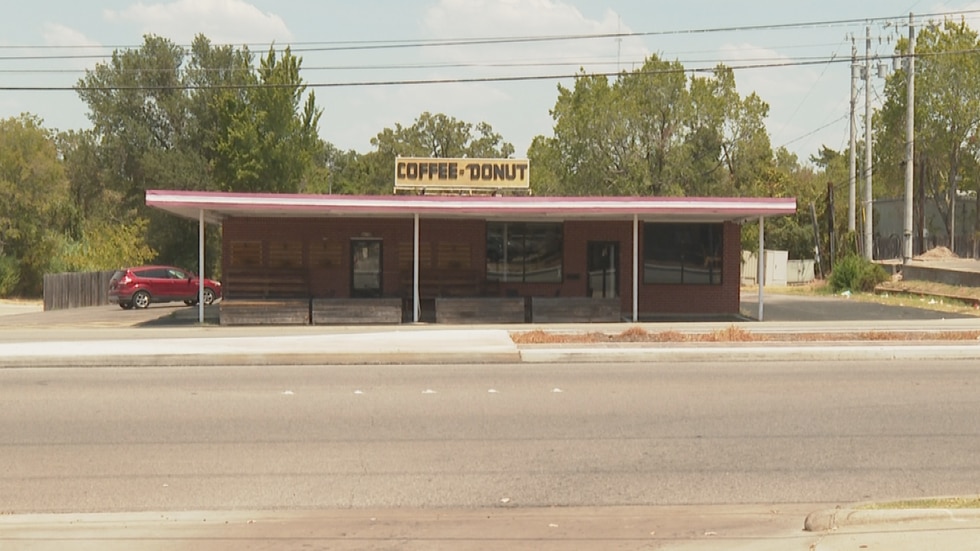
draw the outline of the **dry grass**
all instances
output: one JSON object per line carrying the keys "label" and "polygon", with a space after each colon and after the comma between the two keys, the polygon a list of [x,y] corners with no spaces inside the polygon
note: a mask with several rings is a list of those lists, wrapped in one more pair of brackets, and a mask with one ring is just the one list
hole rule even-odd
{"label": "dry grass", "polygon": [[551,332],[540,330],[511,332],[511,338],[517,344],[583,344],[606,343],[740,343],[763,342],[921,342],[944,341],[980,341],[980,330],[948,331],[872,331],[855,333],[843,332],[762,333],[750,331],[735,325],[708,333],[688,333],[672,330],[654,332],[635,326],[617,334],[597,332],[575,333]]}
{"label": "dry grass", "polygon": [[858,508],[867,510],[900,509],[973,509],[980,508],[980,497],[950,497],[946,498],[932,498],[868,504]]}

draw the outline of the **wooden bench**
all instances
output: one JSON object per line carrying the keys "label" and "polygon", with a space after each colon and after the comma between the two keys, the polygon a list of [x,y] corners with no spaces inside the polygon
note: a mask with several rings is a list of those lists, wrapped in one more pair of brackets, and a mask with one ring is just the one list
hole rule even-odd
{"label": "wooden bench", "polygon": [[226,297],[220,303],[220,325],[310,325],[310,299],[230,299]]}
{"label": "wooden bench", "polygon": [[509,297],[505,298],[489,297],[478,297],[460,298],[440,297],[435,299],[436,323],[464,324],[471,323],[525,323],[525,301],[523,297]]}
{"label": "wooden bench", "polygon": [[621,302],[619,298],[558,297],[531,297],[531,318],[534,323],[591,322],[621,322]]}
{"label": "wooden bench", "polygon": [[313,325],[346,324],[401,324],[403,315],[401,298],[315,298],[312,302],[312,321]]}
{"label": "wooden bench", "polygon": [[310,295],[308,282],[305,273],[293,270],[252,270],[233,271],[225,275],[223,283],[224,296],[232,298],[306,298]]}

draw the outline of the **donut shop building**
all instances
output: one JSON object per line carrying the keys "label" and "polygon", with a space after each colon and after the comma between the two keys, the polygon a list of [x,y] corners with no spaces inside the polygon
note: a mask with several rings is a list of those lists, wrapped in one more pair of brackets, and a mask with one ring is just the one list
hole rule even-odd
{"label": "donut shop building", "polygon": [[[441,176],[470,172],[465,164],[456,168],[434,166],[435,175],[419,175],[417,166],[411,194],[371,196],[279,194],[151,190],[146,193],[147,205],[199,222],[201,266],[205,255],[203,235],[205,224],[221,226],[221,324],[480,323],[589,322],[638,321],[690,315],[737,316],[740,310],[741,224],[796,213],[794,198],[636,197],[548,197],[499,193],[504,187],[498,180],[491,194],[461,194],[432,184]],[[508,164],[495,177],[528,178]]]}

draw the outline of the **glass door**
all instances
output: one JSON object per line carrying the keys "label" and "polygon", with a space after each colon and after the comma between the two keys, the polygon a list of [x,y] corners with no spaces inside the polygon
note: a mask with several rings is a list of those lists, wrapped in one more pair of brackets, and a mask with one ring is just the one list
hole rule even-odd
{"label": "glass door", "polygon": [[618,278],[619,242],[589,242],[587,246],[588,296],[592,298],[618,298]]}
{"label": "glass door", "polygon": [[351,244],[351,280],[352,284],[351,291],[351,297],[380,297],[382,293],[382,241],[378,239],[352,239]]}

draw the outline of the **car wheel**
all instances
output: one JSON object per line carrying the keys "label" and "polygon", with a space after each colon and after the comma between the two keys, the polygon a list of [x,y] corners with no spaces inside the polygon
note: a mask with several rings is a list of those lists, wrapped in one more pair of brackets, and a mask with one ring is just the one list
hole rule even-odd
{"label": "car wheel", "polygon": [[133,296],[132,301],[132,305],[139,309],[143,309],[147,308],[150,304],[151,300],[150,295],[145,291],[141,290],[136,292]]}
{"label": "car wheel", "polygon": [[133,306],[133,304],[129,302],[120,302],[119,305],[122,309],[127,310],[131,309]]}
{"label": "car wheel", "polygon": [[209,288],[204,288],[203,293],[204,305],[210,305],[214,302],[215,298],[215,293],[213,289]]}

